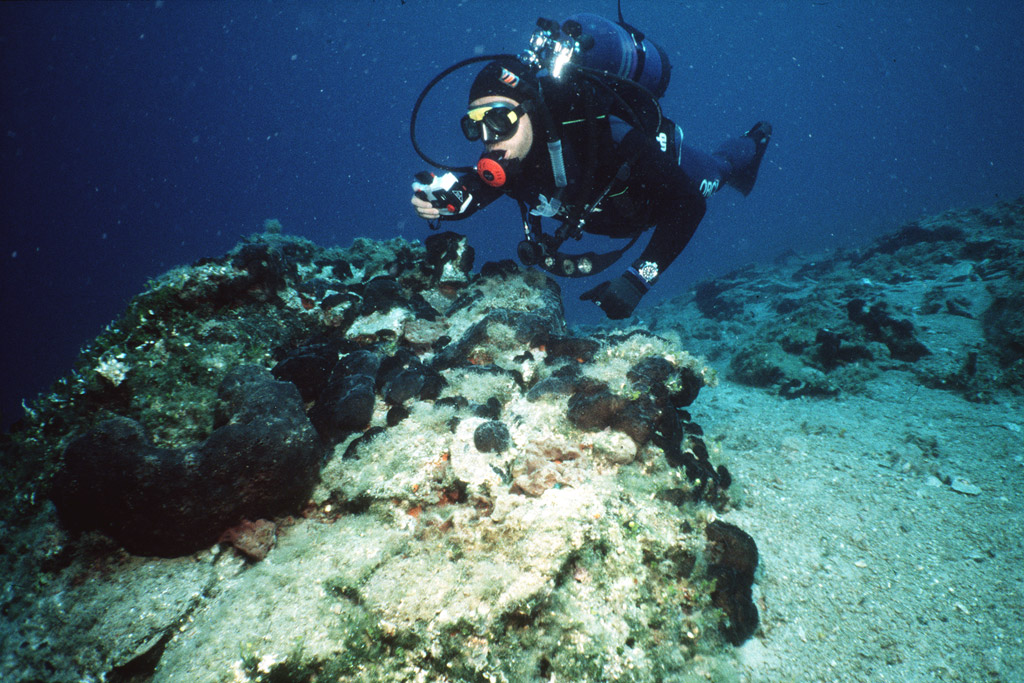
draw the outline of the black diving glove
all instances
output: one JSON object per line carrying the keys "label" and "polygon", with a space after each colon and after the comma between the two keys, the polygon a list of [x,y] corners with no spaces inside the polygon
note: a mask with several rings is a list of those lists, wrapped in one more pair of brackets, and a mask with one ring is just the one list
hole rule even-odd
{"label": "black diving glove", "polygon": [[579,299],[586,301],[594,301],[606,314],[609,319],[618,320],[628,318],[633,312],[648,288],[637,276],[628,271],[617,278],[609,281],[604,282],[582,294]]}

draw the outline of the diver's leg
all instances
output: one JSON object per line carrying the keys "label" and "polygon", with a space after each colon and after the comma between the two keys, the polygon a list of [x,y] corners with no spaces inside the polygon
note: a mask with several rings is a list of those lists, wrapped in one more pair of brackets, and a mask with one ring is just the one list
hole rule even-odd
{"label": "diver's leg", "polygon": [[709,197],[719,189],[731,176],[733,167],[727,157],[717,154],[709,154],[684,144],[679,144],[677,148],[677,163],[682,168],[699,190],[704,197]]}
{"label": "diver's leg", "polygon": [[708,197],[719,189],[724,184],[728,184],[747,196],[753,189],[760,163],[771,135],[771,126],[765,122],[760,122],[742,136],[727,140],[711,155],[682,144],[681,133],[677,132],[678,165],[699,185],[701,193]]}
{"label": "diver's leg", "polygon": [[719,147],[714,154],[728,160],[732,170],[730,176],[724,181],[741,192],[745,196],[749,195],[754,186],[761,161],[766,150],[772,133],[772,127],[768,122],[760,121],[741,137],[728,140]]}

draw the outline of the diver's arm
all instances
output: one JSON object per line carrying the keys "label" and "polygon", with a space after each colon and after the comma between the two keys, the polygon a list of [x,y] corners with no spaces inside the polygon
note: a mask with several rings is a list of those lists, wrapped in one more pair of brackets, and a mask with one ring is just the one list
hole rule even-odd
{"label": "diver's arm", "polygon": [[502,191],[484,183],[476,173],[468,173],[459,177],[459,181],[470,193],[472,198],[464,210],[456,215],[443,217],[446,220],[459,220],[469,217],[479,210],[484,208],[503,195]]}

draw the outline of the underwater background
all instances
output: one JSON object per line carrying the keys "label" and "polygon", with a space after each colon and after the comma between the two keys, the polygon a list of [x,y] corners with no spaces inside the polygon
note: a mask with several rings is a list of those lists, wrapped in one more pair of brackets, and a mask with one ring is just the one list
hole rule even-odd
{"label": "underwater background", "polygon": [[[409,145],[409,111],[422,87],[440,70],[469,55],[520,52],[539,15],[559,19],[579,10],[615,16],[614,2],[430,2],[423,0],[349,0],[343,3],[56,2],[0,4],[0,66],[3,97],[1,163],[3,245],[1,273],[3,426],[20,416],[20,406],[70,367],[80,347],[99,333],[143,284],[172,266],[223,253],[269,218],[280,219],[286,233],[347,247],[355,237],[424,239],[430,232],[408,207],[412,174],[426,167]],[[1023,4],[1016,0],[983,2],[778,2],[755,9],[747,2],[626,1],[624,16],[666,49],[675,68],[663,108],[683,129],[689,144],[706,149],[766,118],[775,131],[755,192],[747,199],[728,189],[715,197],[697,235],[639,310],[675,296],[691,284],[792,249],[803,252],[859,245],[920,215],[1014,198],[1022,191]],[[457,131],[472,67],[456,74],[433,92],[421,112],[420,139],[428,152],[455,164],[471,163],[477,152]],[[513,257],[520,227],[514,203],[501,202],[455,229],[469,234],[478,262]],[[563,287],[569,324],[600,322],[600,311],[576,297],[594,283],[584,280]]]}

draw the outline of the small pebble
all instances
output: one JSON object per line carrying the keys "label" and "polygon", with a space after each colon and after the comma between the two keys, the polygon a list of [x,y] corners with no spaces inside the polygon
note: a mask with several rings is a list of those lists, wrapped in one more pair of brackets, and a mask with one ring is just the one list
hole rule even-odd
{"label": "small pebble", "polygon": [[967,495],[976,496],[981,494],[982,490],[978,486],[974,485],[967,480],[961,477],[954,477],[949,486],[955,491]]}

